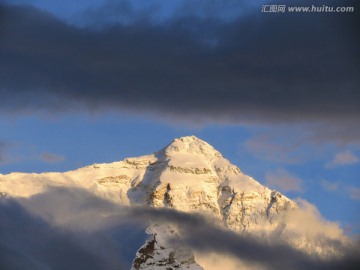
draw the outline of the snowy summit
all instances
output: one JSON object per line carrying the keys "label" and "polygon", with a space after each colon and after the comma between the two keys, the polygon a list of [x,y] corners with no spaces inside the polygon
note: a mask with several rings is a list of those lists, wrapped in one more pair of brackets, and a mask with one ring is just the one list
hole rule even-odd
{"label": "snowy summit", "polygon": [[[272,190],[241,172],[239,168],[232,164],[210,145],[204,141],[194,136],[189,136],[176,139],[163,149],[150,155],[124,159],[124,160],[107,164],[96,164],[75,170],[62,173],[56,172],[38,174],[14,173],[0,176],[0,191],[2,196],[18,198],[29,197],[46,192],[49,188],[60,187],[84,189],[96,196],[118,205],[169,208],[183,212],[204,214],[210,216],[223,228],[240,233],[266,234],[271,235],[275,233],[282,239],[297,248],[310,253],[330,254],[333,250],[311,239],[294,229],[291,219],[284,221],[287,212],[295,211],[299,208],[296,203],[277,191]],[[197,260],[191,250],[185,250],[174,247],[167,240],[169,235],[176,234],[176,229],[166,224],[150,224],[148,229],[149,239],[138,251],[135,257],[132,268],[136,270],[141,269],[204,269]]]}

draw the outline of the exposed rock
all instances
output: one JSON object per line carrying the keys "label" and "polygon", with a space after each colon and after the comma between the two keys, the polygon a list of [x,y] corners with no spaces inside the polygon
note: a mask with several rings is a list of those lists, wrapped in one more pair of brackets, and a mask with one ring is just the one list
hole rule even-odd
{"label": "exposed rock", "polygon": [[132,270],[150,269],[163,270],[176,269],[183,270],[204,270],[201,266],[196,263],[195,256],[189,249],[174,245],[166,241],[171,237],[171,239],[175,239],[179,237],[173,228],[168,225],[157,225],[155,224],[147,229],[147,232],[150,236],[150,240],[147,240],[145,244],[139,249],[133,262]]}
{"label": "exposed rock", "polygon": [[130,179],[127,175],[120,175],[116,176],[113,176],[105,177],[97,180],[95,181],[99,184],[119,184],[125,182]]}

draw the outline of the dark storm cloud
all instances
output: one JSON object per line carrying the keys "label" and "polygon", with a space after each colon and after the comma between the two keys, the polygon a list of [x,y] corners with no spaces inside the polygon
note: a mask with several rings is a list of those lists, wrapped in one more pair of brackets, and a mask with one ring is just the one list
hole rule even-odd
{"label": "dark storm cloud", "polygon": [[259,238],[246,234],[239,234],[220,228],[203,216],[176,211],[172,209],[161,209],[138,207],[121,207],[102,200],[82,190],[74,189],[52,189],[48,192],[19,201],[27,210],[12,200],[3,198],[0,202],[0,236],[1,262],[7,263],[10,269],[21,269],[22,265],[30,263],[34,265],[34,269],[68,269],[76,265],[78,269],[122,269],[121,264],[123,252],[119,247],[123,246],[125,251],[134,250],[126,255],[132,260],[136,249],[140,247],[139,236],[139,228],[143,230],[150,223],[165,223],[176,224],[180,231],[181,239],[176,239],[177,244],[186,245],[199,251],[230,255],[247,262],[261,264],[268,269],[356,269],[360,261],[356,256],[358,249],[351,249],[344,247],[339,243],[325,238],[318,240],[327,245],[343,251],[346,255],[340,259],[330,259],[324,260],[316,257],[307,255],[279,241],[275,238]]}
{"label": "dark storm cloud", "polygon": [[[213,17],[203,18],[192,16],[179,17],[162,24],[152,24],[150,19],[143,18],[131,24],[116,24],[104,26],[95,30],[68,25],[49,14],[30,7],[1,5],[0,51],[0,88],[2,112],[43,111],[58,112],[70,110],[129,110],[162,113],[172,116],[236,121],[257,119],[266,120],[314,120],[358,119],[360,114],[359,61],[356,52],[359,47],[359,41],[355,34],[357,30],[358,1],[326,1],[325,5],[355,6],[355,13],[341,14],[263,14],[258,10],[227,23]],[[306,5],[304,1],[293,1],[292,4]]]}
{"label": "dark storm cloud", "polygon": [[[148,0],[140,5],[134,1],[124,0],[105,0],[101,6],[87,8],[80,17],[82,21],[82,24],[87,24],[95,26],[117,22],[128,23],[132,23],[141,20],[150,20],[155,23],[165,23],[170,19],[176,19],[193,16],[203,18],[212,18],[230,21],[248,12],[251,7],[255,5],[258,0],[252,1],[217,1],[199,0],[195,1],[179,0],[166,1]],[[95,21],[97,25],[93,25]]]}

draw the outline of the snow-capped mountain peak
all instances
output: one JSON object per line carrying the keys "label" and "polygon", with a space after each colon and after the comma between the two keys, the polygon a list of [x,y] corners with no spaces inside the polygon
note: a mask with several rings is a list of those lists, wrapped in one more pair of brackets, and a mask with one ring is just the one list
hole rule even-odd
{"label": "snow-capped mountain peak", "polygon": [[[140,205],[148,207],[164,207],[186,212],[206,214],[226,228],[240,233],[245,231],[250,233],[275,232],[279,236],[284,228],[278,217],[289,210],[298,208],[297,204],[277,191],[269,189],[241,171],[238,167],[232,164],[208,143],[194,136],[188,136],[173,140],[168,146],[153,154],[131,158],[107,164],[96,164],[75,170],[62,173],[46,173],[38,174],[16,173],[5,175],[0,175],[0,196],[29,197],[44,192],[50,187],[56,187],[79,188],[84,189],[97,196],[119,205]],[[186,255],[184,260],[183,251],[161,248],[161,244],[164,240],[160,229],[156,241],[155,234],[140,249],[134,262],[134,269],[167,269],[166,261],[180,267],[198,269],[202,268],[192,258],[191,252]],[[309,245],[316,252],[327,250],[309,241],[300,235],[289,240],[296,247],[309,249]],[[158,268],[146,268],[150,265],[156,265]]]}
{"label": "snow-capped mountain peak", "polygon": [[72,187],[83,188],[107,200],[126,205],[145,205],[155,207],[169,207],[183,211],[199,211],[213,215],[227,226],[239,230],[251,230],[257,227],[258,222],[265,217],[270,219],[280,209],[291,208],[297,205],[283,195],[278,195],[275,203],[274,198],[274,192],[241,172],[237,166],[233,165],[208,143],[194,136],[188,136],[175,139],[167,146],[154,154],[132,158],[127,158],[122,161],[105,164],[96,164],[75,170],[62,173],[46,173],[38,174],[14,173],[0,176],[0,192],[11,196],[28,197],[45,191],[50,187]]}
{"label": "snow-capped mountain peak", "polygon": [[221,156],[220,152],[214,149],[211,145],[204,141],[194,136],[185,136],[187,137],[182,137],[174,139],[164,150],[165,154],[170,157],[179,153],[182,153],[194,155],[201,155],[208,158],[217,157],[221,157]]}

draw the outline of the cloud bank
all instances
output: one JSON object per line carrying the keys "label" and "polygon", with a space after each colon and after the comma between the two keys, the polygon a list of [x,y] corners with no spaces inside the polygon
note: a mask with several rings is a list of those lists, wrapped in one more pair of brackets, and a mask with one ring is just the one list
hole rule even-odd
{"label": "cloud bank", "polygon": [[201,252],[223,254],[228,257],[233,257],[251,264],[260,264],[267,269],[355,269],[360,260],[355,256],[358,251],[354,246],[351,250],[339,242],[336,233],[342,232],[333,224],[321,221],[317,216],[316,211],[310,207],[285,218],[293,221],[289,226],[296,225],[295,215],[309,221],[308,225],[307,232],[316,236],[320,230],[324,233],[321,239],[325,245],[334,247],[345,253],[344,257],[321,259],[315,256],[308,255],[272,237],[264,237],[260,238],[246,234],[240,234],[220,228],[203,216],[176,211],[172,209],[161,209],[138,207],[119,207],[81,190],[53,189],[46,193],[34,196],[28,199],[22,199],[18,202],[8,198],[2,198],[0,204],[1,229],[0,233],[1,253],[0,261],[10,269],[23,269],[24,265],[30,265],[35,269],[67,269],[75,266],[79,269],[128,269],[136,249],[140,247],[145,238],[140,232],[151,222],[175,224],[179,228],[182,238],[181,243]]}
{"label": "cloud bank", "polygon": [[[353,35],[358,25],[355,14],[280,14],[268,16],[257,11],[253,14],[243,15],[230,21],[225,21],[215,17],[181,16],[170,18],[164,24],[154,24],[150,17],[128,24],[117,23],[102,25],[98,28],[78,27],[66,23],[47,13],[28,6],[3,5],[0,9],[1,16],[0,75],[1,113],[12,113],[42,111],[56,113],[67,111],[93,111],[124,110],[159,113],[185,118],[196,118],[235,122],[259,120],[263,121],[330,120],[334,122],[354,121],[360,117],[359,59],[354,56],[360,41]],[[327,1],[326,4],[358,6],[354,1]]]}

